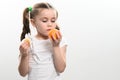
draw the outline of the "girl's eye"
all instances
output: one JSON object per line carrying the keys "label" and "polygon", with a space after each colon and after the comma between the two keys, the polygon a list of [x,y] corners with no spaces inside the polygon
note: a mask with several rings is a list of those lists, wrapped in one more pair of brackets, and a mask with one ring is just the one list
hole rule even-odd
{"label": "girl's eye", "polygon": [[53,19],[50,21],[54,23],[54,22],[57,20]]}
{"label": "girl's eye", "polygon": [[47,22],[47,20],[42,20],[42,22]]}
{"label": "girl's eye", "polygon": [[56,21],[54,20],[52,21],[50,21],[54,23]]}

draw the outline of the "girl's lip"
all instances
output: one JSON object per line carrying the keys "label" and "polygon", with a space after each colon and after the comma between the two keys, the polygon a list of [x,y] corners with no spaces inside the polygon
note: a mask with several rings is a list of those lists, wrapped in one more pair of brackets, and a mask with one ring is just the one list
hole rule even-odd
{"label": "girl's lip", "polygon": [[52,29],[47,29],[47,31],[50,31]]}

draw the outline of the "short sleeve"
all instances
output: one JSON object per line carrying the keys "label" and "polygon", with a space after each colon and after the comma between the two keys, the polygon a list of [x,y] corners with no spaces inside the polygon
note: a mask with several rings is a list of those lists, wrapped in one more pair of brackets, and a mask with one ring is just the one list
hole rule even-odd
{"label": "short sleeve", "polygon": [[66,38],[62,37],[62,39],[60,43],[60,47],[67,46],[68,46],[68,44]]}

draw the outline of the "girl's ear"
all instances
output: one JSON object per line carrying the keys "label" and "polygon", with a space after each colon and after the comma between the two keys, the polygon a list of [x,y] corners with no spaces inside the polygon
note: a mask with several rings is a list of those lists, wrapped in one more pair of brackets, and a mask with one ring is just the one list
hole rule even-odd
{"label": "girl's ear", "polygon": [[34,19],[30,19],[30,21],[33,27],[35,27],[35,20]]}

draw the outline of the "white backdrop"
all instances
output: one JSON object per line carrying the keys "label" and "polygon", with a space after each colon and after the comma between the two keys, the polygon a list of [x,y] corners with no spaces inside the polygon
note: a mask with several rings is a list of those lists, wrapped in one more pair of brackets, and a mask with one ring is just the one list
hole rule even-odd
{"label": "white backdrop", "polygon": [[18,65],[19,43],[19,39],[22,27],[22,13],[24,8],[26,7],[33,6],[34,3],[39,2],[45,1],[50,3],[58,10],[59,14],[58,22],[61,27],[61,30],[63,34],[67,39],[69,44],[67,52],[67,66],[65,71],[63,74],[63,80],[120,80],[120,1],[118,0],[2,0],[0,3],[0,34],[0,49],[0,80],[26,80],[26,78],[22,78],[19,74],[17,70]]}

